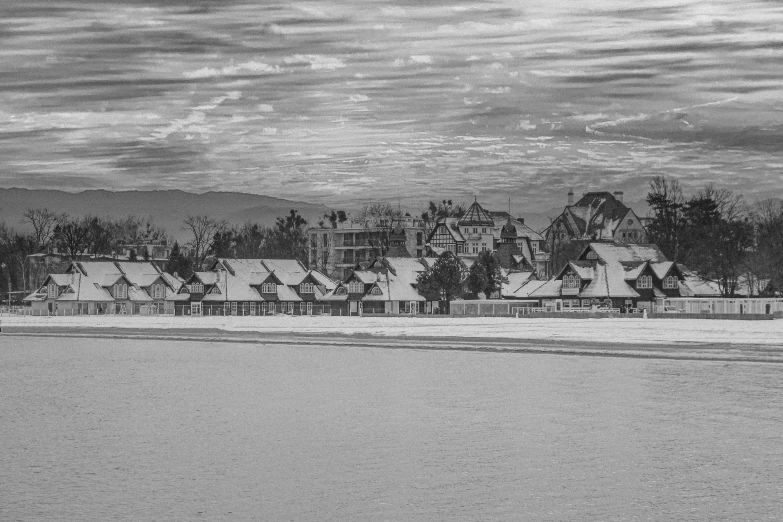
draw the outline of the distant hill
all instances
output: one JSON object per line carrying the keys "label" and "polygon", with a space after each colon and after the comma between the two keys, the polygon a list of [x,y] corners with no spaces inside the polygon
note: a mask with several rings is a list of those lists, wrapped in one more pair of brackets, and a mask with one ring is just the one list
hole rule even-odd
{"label": "distant hill", "polygon": [[0,189],[0,219],[8,226],[21,231],[27,231],[21,221],[24,211],[29,208],[47,208],[56,212],[65,212],[74,216],[91,215],[121,217],[132,215],[152,218],[156,224],[164,228],[170,237],[183,240],[187,237],[182,228],[183,219],[188,215],[206,215],[238,224],[249,221],[270,225],[275,222],[276,217],[288,214],[291,209],[295,209],[313,225],[329,209],[325,206],[287,200],[266,196],[229,192],[211,192],[196,194],[175,190],[141,191],[121,191],[91,190],[75,193],[54,190]]}

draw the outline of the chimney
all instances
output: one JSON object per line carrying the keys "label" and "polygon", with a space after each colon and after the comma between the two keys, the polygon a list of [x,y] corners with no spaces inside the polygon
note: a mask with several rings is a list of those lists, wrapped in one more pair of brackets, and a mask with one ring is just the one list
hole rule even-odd
{"label": "chimney", "polygon": [[623,192],[621,191],[615,191],[613,194],[615,198],[616,199],[621,203],[623,203]]}
{"label": "chimney", "polygon": [[568,200],[568,206],[570,206],[574,205],[574,194],[573,189],[570,189],[568,193],[568,197],[567,202]]}
{"label": "chimney", "polygon": [[523,217],[519,217],[518,220],[523,226],[525,223],[524,219]]}

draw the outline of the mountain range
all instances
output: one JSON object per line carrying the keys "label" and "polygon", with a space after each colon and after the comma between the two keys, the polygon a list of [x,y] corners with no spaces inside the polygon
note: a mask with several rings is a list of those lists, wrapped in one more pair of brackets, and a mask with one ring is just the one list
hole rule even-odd
{"label": "mountain range", "polygon": [[277,217],[286,215],[294,208],[310,223],[315,223],[330,209],[326,206],[275,198],[267,196],[230,192],[210,192],[198,194],[175,190],[137,191],[122,191],[90,190],[74,193],[55,190],[34,190],[15,188],[0,188],[0,221],[5,222],[7,226],[28,233],[28,228],[21,220],[26,208],[47,208],[52,211],[77,216],[92,215],[104,217],[124,217],[130,215],[152,218],[155,224],[164,228],[170,237],[183,241],[187,239],[187,233],[182,227],[184,219],[189,215],[207,215],[213,218],[239,224],[249,221],[271,226]]}

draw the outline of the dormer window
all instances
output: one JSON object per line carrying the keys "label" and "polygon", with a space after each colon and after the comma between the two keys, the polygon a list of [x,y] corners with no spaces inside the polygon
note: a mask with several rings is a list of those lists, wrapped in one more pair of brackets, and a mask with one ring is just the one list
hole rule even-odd
{"label": "dormer window", "polygon": [[360,281],[354,280],[349,283],[349,292],[352,293],[363,293],[364,287],[363,283],[360,282]]}
{"label": "dormer window", "polygon": [[346,287],[340,287],[336,289],[335,294],[336,295],[345,295],[347,292],[348,291],[344,288]]}
{"label": "dormer window", "polygon": [[652,288],[652,276],[646,275],[642,275],[637,280],[637,289],[648,289]]}
{"label": "dormer window", "polygon": [[276,293],[276,283],[263,283],[262,286],[262,293],[268,293],[273,294],[271,293]]}
{"label": "dormer window", "polygon": [[596,252],[591,250],[591,251],[587,253],[586,258],[589,260],[596,260],[598,257]]}
{"label": "dormer window", "polygon": [[581,280],[578,275],[572,274],[574,275],[567,275],[563,277],[563,288],[580,288],[581,284]]}
{"label": "dormer window", "polygon": [[195,294],[203,293],[204,291],[204,285],[201,283],[195,283],[191,285],[190,284],[190,289],[191,293],[197,293]]}
{"label": "dormer window", "polygon": [[381,291],[380,287],[376,286],[371,290],[370,294],[373,295],[382,295],[382,291]]}
{"label": "dormer window", "polygon": [[114,297],[117,299],[127,299],[128,286],[125,284],[114,284]]}
{"label": "dormer window", "polygon": [[220,294],[220,291],[218,287],[216,286],[211,289],[210,294],[214,294],[215,295]]}
{"label": "dormer window", "polygon": [[311,283],[301,283],[300,286],[300,293],[314,293],[314,285]]}
{"label": "dormer window", "polygon": [[47,293],[49,298],[54,298],[58,297],[58,288],[57,284],[51,283],[50,283],[47,288]]}
{"label": "dormer window", "polygon": [[165,297],[165,286],[162,284],[155,284],[152,288],[153,298],[156,299],[161,299]]}
{"label": "dormer window", "polygon": [[666,289],[677,289],[679,285],[678,284],[678,280],[676,276],[668,276],[663,279],[663,288]]}

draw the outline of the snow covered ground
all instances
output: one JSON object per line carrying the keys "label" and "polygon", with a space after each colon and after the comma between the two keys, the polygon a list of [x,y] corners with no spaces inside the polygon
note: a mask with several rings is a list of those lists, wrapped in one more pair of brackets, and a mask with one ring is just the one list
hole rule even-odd
{"label": "snow covered ground", "polygon": [[585,342],[616,345],[660,344],[664,345],[705,344],[758,345],[783,348],[783,320],[761,321],[678,319],[544,319],[431,317],[427,318],[393,317],[375,317],[371,318],[322,316],[302,317],[279,316],[265,317],[204,317],[200,318],[176,316],[143,317],[139,316],[94,316],[54,317],[0,316],[0,326],[13,332],[14,327],[22,327],[26,332],[39,330],[44,334],[49,327],[70,328],[87,333],[93,328],[109,328],[141,330],[154,334],[156,330],[186,329],[197,335],[199,330],[215,329],[230,332],[256,332],[270,334],[370,335],[393,338],[459,338],[467,340],[496,339],[543,340],[569,342]]}

